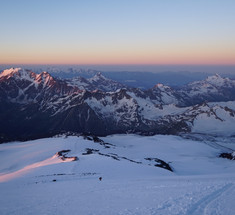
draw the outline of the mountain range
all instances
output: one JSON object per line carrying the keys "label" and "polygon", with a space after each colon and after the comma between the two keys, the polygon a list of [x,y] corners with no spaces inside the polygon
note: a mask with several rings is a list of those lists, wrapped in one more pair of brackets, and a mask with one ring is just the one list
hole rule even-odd
{"label": "mountain range", "polygon": [[189,132],[204,133],[216,135],[235,135],[235,81],[228,78],[223,78],[217,74],[206,78],[205,80],[192,82],[181,87],[175,88],[161,84],[156,79],[156,85],[149,89],[143,90],[126,86],[116,81],[109,79],[100,73],[96,73],[92,78],[75,77],[71,79],[64,79],[53,77],[46,71],[36,74],[30,70],[26,70],[19,68],[11,68],[3,71],[0,75],[0,142],[32,139],[51,136],[61,133],[68,132],[84,133],[102,136],[118,133],[136,133],[144,135],[161,134],[178,134],[182,132]]}

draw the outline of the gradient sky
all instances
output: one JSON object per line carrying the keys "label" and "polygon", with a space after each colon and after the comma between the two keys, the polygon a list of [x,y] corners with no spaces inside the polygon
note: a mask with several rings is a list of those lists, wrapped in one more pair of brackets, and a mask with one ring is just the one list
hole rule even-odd
{"label": "gradient sky", "polygon": [[235,65],[235,0],[229,0],[116,0],[26,0],[0,0],[0,64],[7,64],[11,63],[44,64],[150,64],[210,64]]}

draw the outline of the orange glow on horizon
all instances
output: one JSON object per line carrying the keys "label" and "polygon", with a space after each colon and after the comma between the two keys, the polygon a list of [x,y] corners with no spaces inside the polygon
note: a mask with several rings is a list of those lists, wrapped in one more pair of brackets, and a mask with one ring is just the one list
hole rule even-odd
{"label": "orange glow on horizon", "polygon": [[220,59],[206,60],[208,59],[197,60],[193,60],[189,59],[185,60],[181,60],[175,61],[177,60],[168,61],[170,60],[152,61],[148,60],[144,61],[137,60],[127,61],[129,60],[111,61],[106,61],[104,60],[100,61],[80,60],[74,60],[64,61],[59,59],[55,60],[50,60],[50,59],[38,61],[34,60],[26,60],[22,59],[24,60],[0,61],[0,64],[13,64],[11,65],[18,64],[33,64],[42,65],[49,64],[54,65],[52,64],[59,65],[235,65],[235,61],[234,60]]}
{"label": "orange glow on horizon", "polygon": [[146,47],[128,47],[124,49],[123,47],[119,48],[116,47],[111,50],[107,48],[97,49],[102,51],[92,51],[89,49],[73,50],[72,52],[69,48],[62,50],[56,50],[52,49],[49,51],[42,50],[34,54],[31,49],[24,52],[16,51],[15,52],[5,51],[3,56],[0,53],[0,64],[82,64],[87,65],[91,64],[96,65],[113,65],[111,64],[120,65],[131,64],[136,65],[141,64],[152,65],[150,64],[162,65],[160,64],[169,65],[207,65],[235,65],[235,52],[232,50],[228,50],[225,48],[216,49],[188,47],[173,47],[170,49],[166,47],[159,47],[159,49]]}
{"label": "orange glow on horizon", "polygon": [[34,64],[43,65],[48,64],[69,65],[235,65],[235,60],[231,59],[223,59],[219,58],[215,59],[209,59],[209,60],[204,58],[202,59],[194,59],[186,58],[182,59],[166,60],[160,59],[162,60],[147,60],[149,59],[144,60],[140,59],[131,60],[125,59],[127,60],[122,59],[112,60],[80,60],[76,59],[72,60],[65,60],[60,58],[54,59],[46,59],[38,60],[30,59],[4,60],[6,61],[2,60],[1,59],[0,64]]}

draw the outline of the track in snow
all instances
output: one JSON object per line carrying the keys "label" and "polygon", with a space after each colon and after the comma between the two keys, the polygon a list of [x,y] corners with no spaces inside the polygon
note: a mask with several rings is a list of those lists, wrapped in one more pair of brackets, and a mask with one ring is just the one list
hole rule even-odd
{"label": "track in snow", "polygon": [[212,202],[219,197],[224,193],[230,189],[233,185],[234,184],[231,183],[227,184],[221,188],[216,190],[210,194],[201,199],[197,202],[191,206],[192,207],[188,209],[190,210],[187,210],[186,215],[198,215],[207,214],[206,211],[207,208],[210,204]]}

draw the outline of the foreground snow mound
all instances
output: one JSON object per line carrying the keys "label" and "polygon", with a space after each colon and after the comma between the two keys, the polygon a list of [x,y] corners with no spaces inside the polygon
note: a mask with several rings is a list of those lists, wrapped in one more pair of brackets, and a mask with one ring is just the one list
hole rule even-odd
{"label": "foreground snow mound", "polygon": [[0,209],[1,215],[10,214],[79,214],[83,215],[90,214],[108,215],[113,214],[163,214],[191,214],[219,214],[230,215],[234,214],[235,178],[235,161],[218,157],[222,153],[234,154],[235,147],[234,138],[219,138],[196,135],[195,138],[203,141],[195,141],[174,136],[157,136],[145,137],[134,135],[115,135],[101,138],[91,136],[81,137],[63,136],[56,138],[39,139],[34,141],[9,143],[0,145],[0,187],[1,191],[0,200]]}

